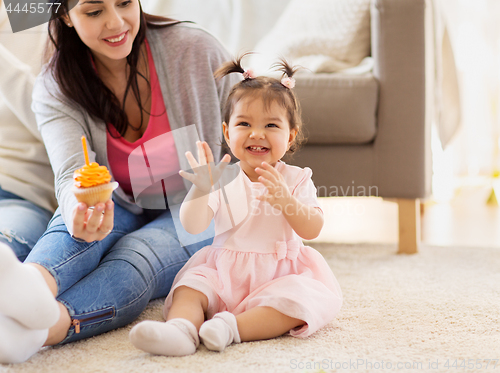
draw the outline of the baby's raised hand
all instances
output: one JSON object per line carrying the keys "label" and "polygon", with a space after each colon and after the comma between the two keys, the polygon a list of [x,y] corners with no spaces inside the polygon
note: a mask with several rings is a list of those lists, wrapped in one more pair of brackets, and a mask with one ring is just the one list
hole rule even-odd
{"label": "baby's raised hand", "polygon": [[262,162],[262,168],[257,167],[255,170],[260,176],[257,180],[266,186],[268,193],[257,197],[259,200],[268,202],[272,206],[282,212],[286,208],[287,204],[290,204],[292,196],[282,174],[269,164],[266,162]]}
{"label": "baby's raised hand", "polygon": [[196,188],[203,192],[207,193],[210,192],[212,186],[217,183],[228,164],[231,159],[230,155],[226,154],[218,165],[215,167],[213,154],[210,148],[206,142],[197,141],[198,159],[198,163],[191,152],[186,152],[186,157],[194,173],[190,173],[182,170],[179,173],[182,177],[194,184]]}

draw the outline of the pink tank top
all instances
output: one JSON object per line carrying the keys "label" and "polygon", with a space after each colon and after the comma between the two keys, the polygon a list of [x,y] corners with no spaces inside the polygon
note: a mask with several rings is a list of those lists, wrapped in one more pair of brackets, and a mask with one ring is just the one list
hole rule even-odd
{"label": "pink tank top", "polygon": [[161,90],[149,44],[146,39],[146,44],[148,56],[151,88],[152,92],[151,105],[151,114],[146,130],[141,138],[132,143],[123,138],[112,125],[108,125],[107,138],[107,149],[108,161],[114,178],[126,193],[136,197],[143,192],[150,193],[157,193],[159,185],[166,193],[182,190],[184,186],[182,179],[178,174],[180,167],[174,140],[171,131]]}

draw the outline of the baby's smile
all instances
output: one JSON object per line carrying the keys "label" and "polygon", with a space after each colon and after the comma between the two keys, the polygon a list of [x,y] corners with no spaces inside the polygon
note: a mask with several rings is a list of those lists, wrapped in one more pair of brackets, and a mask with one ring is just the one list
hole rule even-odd
{"label": "baby's smile", "polygon": [[268,153],[269,153],[270,149],[266,147],[260,146],[249,146],[246,148],[251,154],[256,155],[264,155]]}

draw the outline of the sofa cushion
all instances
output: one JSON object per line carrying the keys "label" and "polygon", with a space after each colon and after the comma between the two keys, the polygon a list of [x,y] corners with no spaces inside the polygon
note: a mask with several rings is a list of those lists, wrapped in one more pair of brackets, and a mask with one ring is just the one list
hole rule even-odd
{"label": "sofa cushion", "polygon": [[376,134],[376,119],[378,100],[378,83],[372,73],[368,73],[360,75],[334,74],[323,73],[319,74],[297,74],[295,92],[301,104],[305,133],[308,145],[317,144],[358,144],[367,143],[373,140]]}
{"label": "sofa cushion", "polygon": [[300,65],[313,72],[335,72],[358,65],[362,60],[370,54],[370,0],[291,0],[271,31],[254,47],[258,55],[253,56],[252,64],[258,73],[265,73],[277,58],[283,56],[295,64]]}

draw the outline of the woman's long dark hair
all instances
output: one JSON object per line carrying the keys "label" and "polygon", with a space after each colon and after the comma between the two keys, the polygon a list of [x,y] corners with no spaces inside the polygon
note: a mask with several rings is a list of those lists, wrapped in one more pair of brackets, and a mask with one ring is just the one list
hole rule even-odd
{"label": "woman's long dark hair", "polygon": [[53,0],[62,3],[59,7],[53,6],[53,11],[49,26],[49,36],[50,40],[45,52],[45,58],[49,63],[48,67],[64,95],[79,105],[93,117],[113,125],[122,137],[129,127],[138,131],[140,127],[132,127],[124,111],[125,99],[131,90],[141,110],[141,124],[142,124],[144,108],[142,106],[138,82],[139,77],[145,79],[149,85],[148,78],[138,71],[138,63],[141,56],[141,47],[145,39],[147,26],[155,28],[179,23],[174,20],[162,17],[149,15],[143,12],[139,1],[140,11],[140,28],[134,41],[131,53],[127,57],[127,61],[130,71],[122,106],[116,96],[102,81],[97,75],[90,50],[81,40],[74,28],[68,27],[61,16],[69,12],[68,0]]}

